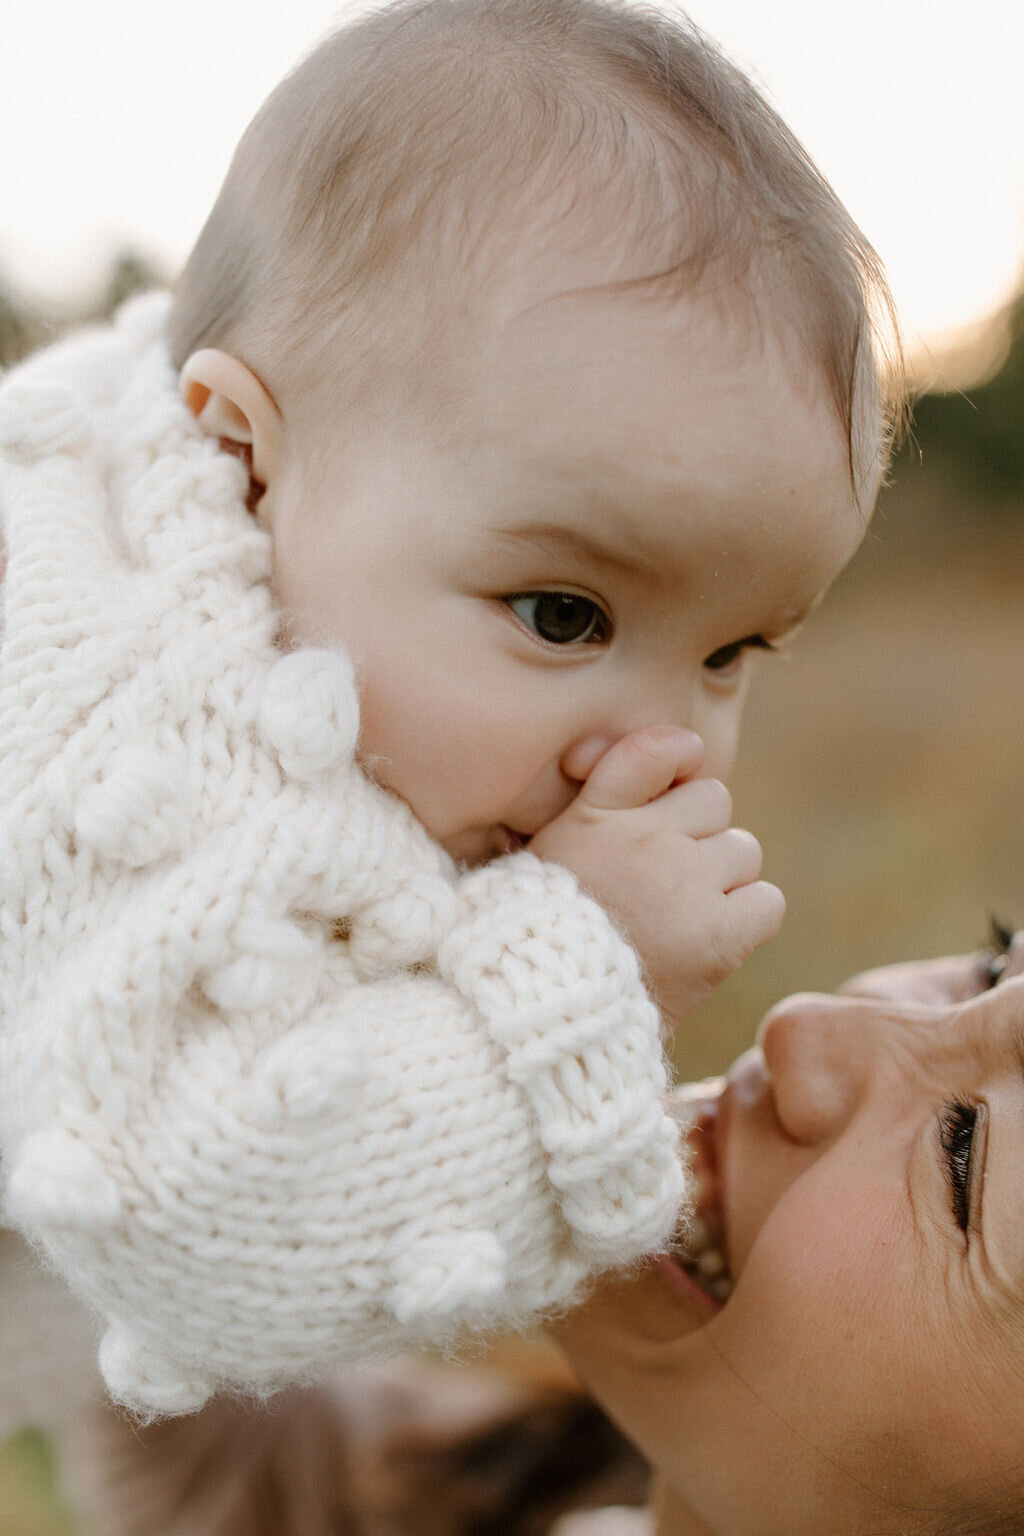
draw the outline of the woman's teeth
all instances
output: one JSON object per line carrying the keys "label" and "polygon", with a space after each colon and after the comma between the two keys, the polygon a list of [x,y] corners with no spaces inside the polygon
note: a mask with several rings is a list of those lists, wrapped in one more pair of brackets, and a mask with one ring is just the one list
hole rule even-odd
{"label": "woman's teeth", "polygon": [[672,1110],[682,1124],[692,1152],[692,1173],[695,1185],[695,1214],[679,1239],[673,1258],[709,1296],[720,1303],[727,1301],[734,1287],[727,1261],[723,1223],[718,1201],[714,1145],[714,1125],[721,1080],[692,1086],[672,1096]]}
{"label": "woman's teeth", "polygon": [[725,1302],[733,1292],[733,1282],[721,1244],[722,1240],[714,1231],[720,1224],[712,1214],[714,1196],[706,1171],[695,1168],[697,1214],[692,1218],[673,1255],[676,1261],[708,1295],[720,1302]]}

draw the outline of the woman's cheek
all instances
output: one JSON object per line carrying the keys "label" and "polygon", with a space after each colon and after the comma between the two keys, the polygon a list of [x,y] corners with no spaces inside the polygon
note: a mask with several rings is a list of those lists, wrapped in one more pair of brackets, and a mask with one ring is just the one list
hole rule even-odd
{"label": "woman's cheek", "polygon": [[828,1176],[815,1181],[812,1173],[780,1200],[754,1241],[732,1298],[713,1326],[725,1358],[747,1383],[808,1433],[815,1436],[839,1398],[857,1419],[861,1389],[884,1366],[899,1336],[898,1296],[915,1279],[902,1200],[888,1182],[867,1180],[854,1188]]}

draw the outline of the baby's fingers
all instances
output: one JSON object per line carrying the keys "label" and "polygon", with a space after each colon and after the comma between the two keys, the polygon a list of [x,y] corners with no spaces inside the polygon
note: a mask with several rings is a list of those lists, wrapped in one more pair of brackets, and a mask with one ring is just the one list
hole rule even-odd
{"label": "baby's fingers", "polygon": [[702,846],[710,863],[706,866],[713,875],[715,885],[726,894],[756,880],[761,872],[763,856],[760,844],[751,832],[739,828],[729,828],[706,839]]}
{"label": "baby's fingers", "polygon": [[658,725],[638,729],[619,739],[600,758],[581,789],[578,799],[580,804],[603,810],[629,809],[644,805],[658,798],[680,781],[691,777],[699,771],[704,755],[703,742],[692,732],[679,727]]}
{"label": "baby's fingers", "polygon": [[759,880],[742,885],[728,893],[727,900],[731,926],[744,959],[755,949],[775,936],[780,928],[785,914],[786,904],[782,891],[769,882]]}
{"label": "baby's fingers", "polygon": [[[705,839],[728,830],[732,815],[732,800],[729,791],[721,781],[714,779],[692,779],[673,788],[668,802],[671,806],[673,829],[695,839]],[[741,833],[742,837],[750,837],[748,833]]]}

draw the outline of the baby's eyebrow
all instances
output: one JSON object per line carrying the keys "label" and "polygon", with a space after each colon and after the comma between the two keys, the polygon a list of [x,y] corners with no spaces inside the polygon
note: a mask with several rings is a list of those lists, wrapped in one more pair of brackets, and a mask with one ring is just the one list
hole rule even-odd
{"label": "baby's eyebrow", "polygon": [[531,521],[494,527],[492,531],[497,538],[515,544],[528,545],[544,553],[574,557],[592,565],[610,566],[648,579],[657,574],[664,575],[669,554],[667,550],[650,545],[645,549],[636,536],[636,529],[631,529],[629,539],[619,539],[565,523],[546,521]]}

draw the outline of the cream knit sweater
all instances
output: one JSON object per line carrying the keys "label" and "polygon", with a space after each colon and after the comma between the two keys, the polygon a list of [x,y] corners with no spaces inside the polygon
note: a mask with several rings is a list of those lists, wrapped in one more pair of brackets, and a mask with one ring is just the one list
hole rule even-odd
{"label": "cream knit sweater", "polygon": [[203,435],[180,401],[162,337],[167,300],[153,297],[126,308],[115,327],[63,343],[12,372],[0,387],[0,532],[7,551],[0,678],[0,1149],[5,1221],[22,1233],[99,1320],[99,1364],[112,1397],[145,1414],[192,1411],[221,1385],[261,1392],[322,1374],[334,1365],[428,1344],[446,1346],[568,1303],[594,1271],[626,1263],[666,1242],[683,1196],[675,1129],[660,1105],[666,1084],[656,1009],[643,989],[634,953],[565,871],[522,852],[469,872],[459,871],[406,810],[354,764],[359,709],[350,662],[340,651],[277,649],[269,536],[246,514],[244,469]]}

